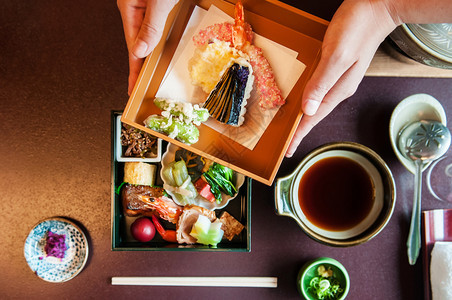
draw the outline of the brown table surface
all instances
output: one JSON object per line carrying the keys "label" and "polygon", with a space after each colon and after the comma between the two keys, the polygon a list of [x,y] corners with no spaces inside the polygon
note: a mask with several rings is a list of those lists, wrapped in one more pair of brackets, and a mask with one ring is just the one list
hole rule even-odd
{"label": "brown table surface", "polygon": [[[43,1],[1,1],[0,20],[0,120],[1,127],[0,168],[1,211],[0,226],[0,298],[35,298],[48,299],[71,298],[152,298],[156,299],[255,298],[261,299],[298,298],[295,282],[298,270],[306,261],[319,256],[329,256],[341,261],[349,272],[351,279],[350,299],[423,299],[422,259],[414,267],[408,264],[405,247],[413,195],[413,177],[397,160],[389,144],[388,125],[391,112],[400,100],[414,93],[429,93],[442,102],[450,119],[452,115],[452,79],[366,77],[353,97],[340,105],[306,137],[294,157],[283,161],[277,177],[291,173],[303,157],[315,147],[331,141],[352,141],[361,143],[375,150],[387,163],[393,172],[397,187],[397,201],[394,213],[386,228],[376,237],[364,244],[348,248],[335,248],[317,243],[304,234],[293,219],[275,215],[273,188],[254,182],[252,200],[252,249],[250,253],[115,252],[111,250],[110,218],[111,110],[123,110],[128,99],[127,92],[128,63],[120,16],[115,1],[65,1],[47,0]],[[25,239],[31,229],[38,221],[51,216],[65,216],[81,222],[88,236],[90,249],[88,262],[80,274],[68,282],[57,284],[48,283],[35,276],[26,263],[23,252]],[[111,276],[278,276],[277,289],[237,288],[132,287],[110,285]],[[341,0],[291,2],[295,5],[324,19],[330,19]],[[424,187],[422,209],[452,208],[452,204],[440,202],[432,198]]]}

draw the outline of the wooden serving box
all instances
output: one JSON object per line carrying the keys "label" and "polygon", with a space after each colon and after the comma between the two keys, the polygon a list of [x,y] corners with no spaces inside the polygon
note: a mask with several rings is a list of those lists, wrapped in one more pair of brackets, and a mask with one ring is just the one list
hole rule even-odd
{"label": "wooden serving box", "polygon": [[306,83],[318,63],[320,57],[321,43],[329,22],[277,1],[244,1],[245,15],[246,22],[250,23],[256,33],[285,46],[299,53],[297,58],[307,66],[305,70],[286,99],[286,104],[281,107],[255,147],[251,150],[235,142],[218,132],[205,125],[199,126],[200,136],[198,143],[188,146],[167,136],[144,127],[143,122],[150,114],[160,114],[160,110],[154,105],[153,100],[173,56],[177,46],[193,10],[197,6],[206,9],[214,5],[233,17],[235,2],[216,0],[181,0],[169,15],[162,39],[153,52],[146,59],[137,82],[122,116],[122,122],[129,124],[188,150],[213,160],[267,185],[271,185],[274,179],[302,115],[301,104],[301,96]]}

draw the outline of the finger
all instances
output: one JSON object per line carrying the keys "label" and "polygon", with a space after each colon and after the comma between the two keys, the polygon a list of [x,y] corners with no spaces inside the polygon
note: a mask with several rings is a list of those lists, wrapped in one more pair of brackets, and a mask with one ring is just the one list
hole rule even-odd
{"label": "finger", "polygon": [[120,12],[123,24],[124,31],[126,42],[129,54],[129,67],[128,90],[128,94],[130,95],[132,91],[135,84],[144,61],[142,58],[138,58],[131,53],[131,50],[134,44],[139,31],[143,22],[147,4],[146,0],[118,0],[117,2],[118,8]]}
{"label": "finger", "polygon": [[286,157],[290,158],[294,154],[303,138],[310,132],[313,127],[317,124],[333,110],[336,104],[332,102],[323,101],[318,110],[316,114],[312,116],[307,115],[303,115],[301,120],[294,135],[290,144],[286,152]]}
{"label": "finger", "polygon": [[117,2],[118,8],[120,12],[124,30],[125,37],[129,52],[130,52],[134,44],[137,37],[139,31],[143,22],[146,10],[147,0],[118,0]]}
{"label": "finger", "polygon": [[151,53],[160,40],[162,35],[165,24],[169,13],[177,2],[173,0],[148,0],[148,8],[145,14],[144,19],[137,36],[132,49],[132,52],[136,57],[141,58],[145,57]]}
{"label": "finger", "polygon": [[294,153],[302,140],[312,129],[316,125],[322,120],[341,102],[352,95],[356,90],[363,77],[373,55],[369,57],[365,58],[361,61],[356,63],[343,74],[337,82],[336,85],[331,88],[324,98],[319,107],[317,113],[312,116],[307,115],[303,115],[286,153],[286,157],[291,157]]}
{"label": "finger", "polygon": [[365,55],[370,46],[370,52],[376,39],[373,35],[369,36],[368,32],[372,30],[372,26],[366,24],[371,23],[372,18],[369,15],[369,3],[362,1],[344,1],[335,14],[325,34],[322,49],[321,58],[318,65],[311,78],[307,84],[302,97],[302,104],[303,112],[307,115],[311,115],[315,114],[322,100],[347,70],[354,64],[361,59],[360,55]]}
{"label": "finger", "polygon": [[128,88],[128,95],[130,96],[137,80],[142,66],[144,62],[144,59],[135,57],[132,53],[129,56],[129,67]]}
{"label": "finger", "polygon": [[305,115],[314,115],[317,111],[322,101],[328,93],[342,76],[353,64],[357,58],[351,55],[345,55],[343,50],[335,48],[335,52],[329,53],[328,46],[323,48],[321,58],[311,78],[306,85],[302,99],[302,108]]}

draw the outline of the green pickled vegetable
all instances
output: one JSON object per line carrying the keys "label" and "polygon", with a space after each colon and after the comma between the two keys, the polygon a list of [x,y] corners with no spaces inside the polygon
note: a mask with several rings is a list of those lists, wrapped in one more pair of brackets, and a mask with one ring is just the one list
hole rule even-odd
{"label": "green pickled vegetable", "polygon": [[192,144],[198,141],[199,137],[199,131],[197,127],[192,123],[185,123],[171,116],[169,118],[161,116],[155,115],[150,115],[145,121],[145,126],[153,130],[167,134],[171,138],[177,139],[186,144]]}
{"label": "green pickled vegetable", "polygon": [[218,219],[212,223],[210,221],[207,217],[203,215],[199,215],[199,216],[195,224],[193,226],[190,235],[197,239],[198,243],[206,245],[211,245],[215,248],[219,242],[220,242],[223,236],[224,232],[221,228],[222,223]]}

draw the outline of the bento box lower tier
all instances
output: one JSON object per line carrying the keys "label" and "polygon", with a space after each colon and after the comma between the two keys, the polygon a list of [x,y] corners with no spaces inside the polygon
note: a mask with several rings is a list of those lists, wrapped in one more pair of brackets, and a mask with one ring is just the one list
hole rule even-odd
{"label": "bento box lower tier", "polygon": [[[218,219],[224,212],[228,213],[244,226],[243,230],[237,235],[230,240],[223,238],[219,244],[215,247],[201,244],[182,244],[167,242],[157,232],[152,240],[148,242],[141,242],[134,239],[131,232],[131,226],[134,221],[143,216],[127,216],[124,212],[121,191],[121,185],[124,180],[124,170],[125,162],[120,162],[116,160],[117,145],[121,145],[115,140],[121,136],[117,131],[119,128],[116,123],[122,112],[113,111],[112,114],[112,124],[111,187],[111,224],[112,250],[117,251],[194,251],[223,252],[227,251],[238,252],[249,252],[251,248],[251,204],[252,178],[246,177],[243,185],[239,188],[237,196],[230,201],[224,208],[213,210]],[[163,181],[159,174],[162,167],[161,162],[152,162],[156,169],[155,186],[163,186]],[[176,230],[176,225],[160,219],[162,226],[167,230]],[[163,141],[163,146],[159,148],[164,152],[167,148],[167,142]]]}

